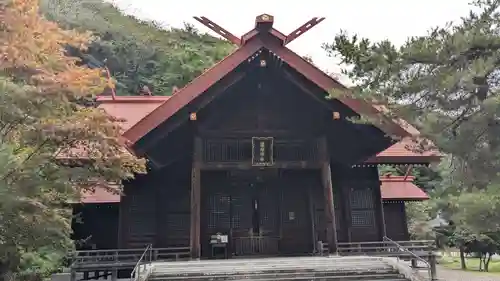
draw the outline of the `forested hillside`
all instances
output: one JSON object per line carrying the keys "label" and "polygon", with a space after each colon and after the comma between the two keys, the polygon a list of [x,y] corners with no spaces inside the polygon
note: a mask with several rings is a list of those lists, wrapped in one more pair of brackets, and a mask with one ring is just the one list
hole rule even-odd
{"label": "forested hillside", "polygon": [[229,43],[206,34],[199,33],[194,27],[187,25],[182,29],[165,29],[157,23],[140,21],[133,17],[125,15],[110,4],[97,0],[41,0],[41,8],[44,14],[48,19],[58,22],[61,26],[91,32],[97,37],[89,46],[88,50],[84,55],[72,49],[71,52],[83,58],[88,65],[93,67],[106,65],[110,70],[116,83],[117,95],[135,95],[145,84],[156,95],[170,95],[173,86],[182,87],[205,70],[227,55],[234,47]]}

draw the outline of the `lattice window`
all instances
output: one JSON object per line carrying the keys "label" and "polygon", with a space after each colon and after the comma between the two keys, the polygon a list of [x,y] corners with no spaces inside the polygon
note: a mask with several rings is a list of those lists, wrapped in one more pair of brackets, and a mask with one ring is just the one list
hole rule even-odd
{"label": "lattice window", "polygon": [[230,222],[229,205],[231,200],[230,196],[225,195],[221,194],[215,194],[210,197],[210,211],[209,218],[208,227],[212,229],[219,229],[221,228],[226,229],[230,228]]}
{"label": "lattice window", "polygon": [[243,208],[242,203],[242,201],[240,197],[235,197],[233,196],[231,201],[232,207],[231,222],[233,230],[234,229],[239,229],[242,227],[241,224],[241,217],[240,213],[242,208]]}
{"label": "lattice window", "polygon": [[[206,139],[203,143],[203,158],[205,162],[240,162],[251,161],[252,157],[252,145],[251,138],[243,139],[219,138],[221,139]],[[282,140],[275,140],[273,148],[275,161],[313,161],[318,159],[318,143],[313,140]]]}
{"label": "lattice window", "polygon": [[365,188],[361,189],[352,189],[351,192],[351,208],[356,209],[366,209],[373,208],[374,204],[373,199],[373,193],[372,189],[368,188]]}
{"label": "lattice window", "polygon": [[352,226],[371,226],[375,224],[375,212],[372,210],[352,210],[351,212],[351,216]]}
{"label": "lattice window", "polygon": [[369,187],[359,187],[355,188],[351,188],[350,191],[351,222],[352,227],[372,227],[376,225],[375,220],[375,213],[374,196],[373,189]]}

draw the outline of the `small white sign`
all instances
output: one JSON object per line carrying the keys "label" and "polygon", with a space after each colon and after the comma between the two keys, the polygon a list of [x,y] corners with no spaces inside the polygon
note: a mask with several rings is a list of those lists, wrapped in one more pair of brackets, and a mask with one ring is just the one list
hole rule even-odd
{"label": "small white sign", "polygon": [[220,242],[223,243],[228,243],[228,235],[221,235],[220,238]]}

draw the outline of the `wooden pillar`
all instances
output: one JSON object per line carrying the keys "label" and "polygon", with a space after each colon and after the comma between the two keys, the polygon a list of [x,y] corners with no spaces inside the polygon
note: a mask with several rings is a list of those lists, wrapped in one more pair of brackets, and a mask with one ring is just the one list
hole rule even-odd
{"label": "wooden pillar", "polygon": [[201,188],[201,172],[200,167],[202,147],[202,143],[200,138],[195,137],[194,143],[192,172],[191,187],[191,198],[190,202],[191,206],[190,223],[190,241],[191,257],[194,259],[199,259],[201,255],[200,234],[200,220]]}
{"label": "wooden pillar", "polygon": [[118,249],[125,248],[124,245],[124,234],[123,236],[124,226],[123,220],[125,213],[124,215],[123,198],[125,196],[120,195],[120,201],[118,204],[118,209],[119,207],[118,214],[118,224],[117,243],[117,247]]}
{"label": "wooden pillar", "polygon": [[410,236],[410,235],[408,227],[407,215],[406,210],[406,203],[405,201],[401,201],[401,217],[405,240],[411,241]]}
{"label": "wooden pillar", "polygon": [[112,270],[112,274],[111,279],[113,281],[117,281],[118,279],[118,268],[117,270],[116,268]]}
{"label": "wooden pillar", "polygon": [[70,281],[76,281],[77,277],[76,275],[77,275],[76,271],[72,268],[71,267],[70,276]]}
{"label": "wooden pillar", "polygon": [[438,280],[437,275],[437,270],[436,266],[437,264],[436,257],[435,253],[430,252],[429,259],[430,273],[430,277],[431,281],[435,281]]}
{"label": "wooden pillar", "polygon": [[313,247],[313,253],[317,253],[316,224],[315,209],[315,203],[314,205],[312,186],[308,184],[307,192],[308,202],[309,212],[311,223],[311,235]]}
{"label": "wooden pillar", "polygon": [[[380,241],[383,241],[383,238],[387,236],[386,224],[385,219],[384,212],[383,201],[381,193],[381,186],[382,182],[380,180],[376,182],[378,182],[378,186],[375,186],[375,203],[377,218],[377,222],[379,226],[379,237]],[[378,178],[378,169],[376,169],[377,175]]]}
{"label": "wooden pillar", "polygon": [[335,211],[334,204],[330,162],[329,151],[328,153],[326,138],[322,138],[320,141],[320,152],[323,157],[323,161],[321,171],[322,176],[323,190],[325,201],[325,209],[326,229],[327,241],[330,253],[337,253],[337,238],[335,216]]}

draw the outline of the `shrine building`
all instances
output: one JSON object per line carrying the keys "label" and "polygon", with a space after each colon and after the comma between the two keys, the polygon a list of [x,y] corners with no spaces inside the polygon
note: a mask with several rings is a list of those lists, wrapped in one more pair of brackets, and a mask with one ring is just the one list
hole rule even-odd
{"label": "shrine building", "polygon": [[337,251],[339,243],[350,242],[381,241],[385,236],[397,241],[409,240],[405,209],[405,202],[429,199],[425,193],[412,183],[413,177],[409,175],[401,176],[379,175],[379,167],[383,165],[427,165],[440,159],[437,152],[417,152],[411,149],[412,139],[419,133],[405,122],[386,119],[378,126],[351,121],[353,117],[378,115],[381,107],[348,97],[327,99],[332,89],[347,90],[343,85],[288,48],[288,44],[324,19],[314,18],[286,36],[273,27],[274,18],[268,14],[256,17],[255,27],[239,38],[204,17],[196,19],[239,47],[235,51],[170,96],[141,95],[135,96],[98,96],[98,103],[107,113],[126,120],[123,124],[123,136],[132,152],[148,159],[148,173],[124,183],[123,195],[115,195],[98,186],[94,192],[84,193],[79,204],[74,204],[74,212],[82,214],[83,224],[73,223],[74,239],[89,239],[79,249],[138,249],[150,244],[155,248],[186,247],[191,258],[209,258],[214,256],[212,244],[214,236],[224,237],[228,257],[295,255],[309,255],[317,252],[320,240],[333,253]]}

